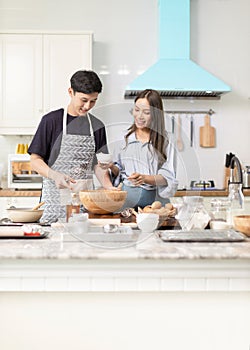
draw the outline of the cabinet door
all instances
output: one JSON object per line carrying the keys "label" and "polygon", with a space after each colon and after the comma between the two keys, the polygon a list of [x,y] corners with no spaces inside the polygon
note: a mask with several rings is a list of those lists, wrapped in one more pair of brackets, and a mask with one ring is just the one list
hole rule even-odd
{"label": "cabinet door", "polygon": [[81,69],[92,69],[92,34],[85,33],[87,34],[44,34],[44,113],[64,107],[69,103],[68,89],[70,86],[70,79],[74,72]]}
{"label": "cabinet door", "polygon": [[43,103],[42,96],[43,79],[42,74],[42,36],[30,34],[1,34],[1,48],[0,65],[2,73],[1,81],[0,122],[0,133],[5,134],[20,134],[25,133],[33,127],[36,127],[41,116]]}

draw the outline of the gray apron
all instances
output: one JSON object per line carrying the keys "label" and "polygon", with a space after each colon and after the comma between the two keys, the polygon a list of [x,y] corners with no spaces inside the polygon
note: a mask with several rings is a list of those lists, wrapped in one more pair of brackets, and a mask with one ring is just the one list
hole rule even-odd
{"label": "gray apron", "polygon": [[[93,129],[89,115],[87,113],[87,117],[89,121],[90,129],[90,136],[67,134],[67,108],[64,109],[63,124],[63,132],[59,154],[51,169],[68,175],[76,180],[86,178],[87,174],[92,171],[92,163],[95,152],[95,143]],[[66,209],[65,205],[61,205],[60,195],[60,191],[56,186],[54,181],[47,178],[43,178],[42,201],[45,201],[44,212],[40,221],[56,222],[58,218],[66,218]]]}

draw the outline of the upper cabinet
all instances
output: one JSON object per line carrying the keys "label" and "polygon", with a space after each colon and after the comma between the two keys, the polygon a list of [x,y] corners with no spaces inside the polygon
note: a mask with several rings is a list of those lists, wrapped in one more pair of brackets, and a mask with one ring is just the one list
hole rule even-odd
{"label": "upper cabinet", "polygon": [[70,78],[74,72],[80,69],[92,69],[92,33],[40,33],[32,34],[20,33],[14,34],[0,34],[0,134],[9,134],[16,135],[20,134],[33,135],[42,116],[52,110],[64,107],[69,103],[68,88],[70,85]]}

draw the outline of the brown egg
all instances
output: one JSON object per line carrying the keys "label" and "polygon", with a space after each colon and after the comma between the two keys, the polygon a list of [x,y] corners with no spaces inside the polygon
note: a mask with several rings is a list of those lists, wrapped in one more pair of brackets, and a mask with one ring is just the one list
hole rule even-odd
{"label": "brown egg", "polygon": [[146,213],[152,212],[152,208],[149,204],[148,206],[144,207],[143,212]]}
{"label": "brown egg", "polygon": [[163,207],[158,210],[158,214],[162,216],[164,215],[168,215],[169,210]]}
{"label": "brown egg", "polygon": [[159,209],[163,206],[162,205],[160,201],[156,201],[154,202],[153,202],[151,206],[153,210],[155,209]]}
{"label": "brown egg", "polygon": [[174,208],[172,204],[173,203],[167,203],[165,204],[165,208],[168,208],[166,209],[172,210]]}

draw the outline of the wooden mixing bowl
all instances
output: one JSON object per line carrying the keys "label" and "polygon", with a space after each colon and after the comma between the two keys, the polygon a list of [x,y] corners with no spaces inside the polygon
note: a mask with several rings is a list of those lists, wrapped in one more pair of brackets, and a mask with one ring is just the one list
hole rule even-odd
{"label": "wooden mixing bowl", "polygon": [[249,236],[250,236],[250,215],[241,215],[237,216],[234,216],[233,219],[234,223],[234,227],[236,230],[241,232]]}
{"label": "wooden mixing bowl", "polygon": [[125,202],[127,195],[127,191],[104,190],[85,190],[79,192],[79,197],[84,207],[90,212],[96,214],[105,214],[117,212],[122,207]]}

